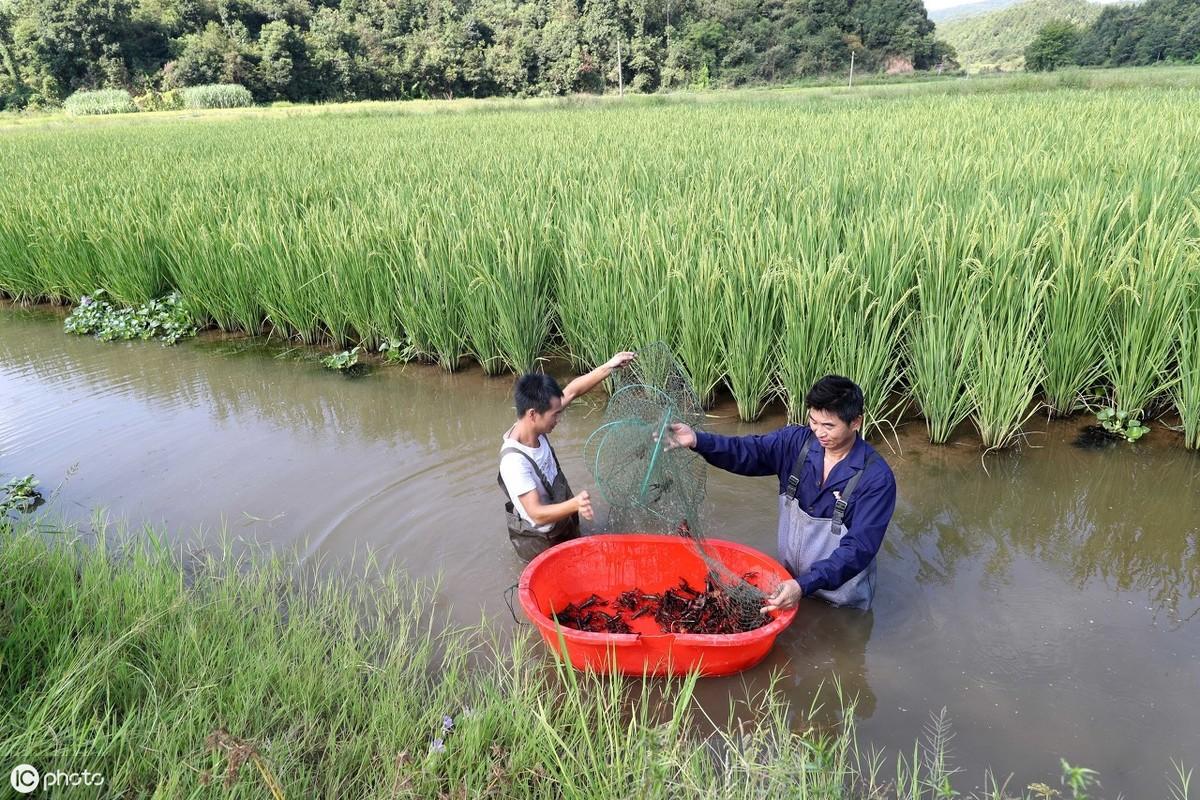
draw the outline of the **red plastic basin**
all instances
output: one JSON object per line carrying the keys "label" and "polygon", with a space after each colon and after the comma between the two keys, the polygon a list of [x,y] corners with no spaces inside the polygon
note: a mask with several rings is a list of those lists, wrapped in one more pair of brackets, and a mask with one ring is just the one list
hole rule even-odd
{"label": "red plastic basin", "polygon": [[[678,585],[681,577],[696,587],[704,584],[708,569],[690,541],[676,536],[641,534],[604,534],[572,540],[544,552],[527,565],[519,581],[519,601],[524,611],[553,651],[562,655],[559,636],[565,645],[567,659],[575,668],[604,672],[616,671],[633,675],[674,675],[697,669],[704,676],[727,675],[752,667],[766,656],[778,634],[792,622],[796,609],[776,613],[770,623],[756,630],[738,634],[708,635],[663,633],[649,615],[630,621],[634,634],[591,633],[557,626],[551,612],[585,600],[594,593],[611,602],[620,593],[635,587],[654,594]],[[735,573],[758,572],[752,583],[767,591],[792,576],[772,558],[749,547],[729,541],[707,539],[705,547]]]}

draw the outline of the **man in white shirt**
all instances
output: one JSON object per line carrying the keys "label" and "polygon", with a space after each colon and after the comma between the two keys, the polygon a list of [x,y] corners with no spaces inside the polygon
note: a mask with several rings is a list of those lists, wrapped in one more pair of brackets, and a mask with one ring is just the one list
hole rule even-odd
{"label": "man in white shirt", "polygon": [[556,427],[563,411],[575,398],[587,393],[609,376],[613,370],[628,364],[636,355],[631,352],[620,352],[599,368],[575,379],[562,390],[552,377],[538,373],[528,373],[517,378],[514,394],[518,422],[505,434],[502,444],[498,482],[507,495],[506,512],[510,540],[521,558],[529,560],[554,545],[579,536],[579,517],[592,520],[593,514],[588,491],[572,493],[547,436]]}

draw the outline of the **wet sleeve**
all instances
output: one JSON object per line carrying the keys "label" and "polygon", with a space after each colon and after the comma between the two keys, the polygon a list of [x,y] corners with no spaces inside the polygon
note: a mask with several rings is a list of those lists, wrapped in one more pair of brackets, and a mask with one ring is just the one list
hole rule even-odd
{"label": "wet sleeve", "polygon": [[796,430],[803,430],[792,426],[779,429],[768,434],[741,436],[726,436],[698,431],[695,449],[709,464],[739,475],[753,476],[781,475],[790,471],[792,464],[788,455],[795,452]]}
{"label": "wet sleeve", "polygon": [[514,497],[519,497],[538,487],[538,481],[526,459],[516,453],[507,453],[500,460],[500,473],[506,487]]}
{"label": "wet sleeve", "polygon": [[797,578],[804,595],[808,596],[819,590],[835,590],[868,566],[878,553],[886,530],[895,509],[896,489],[894,476],[885,468],[877,479],[874,474],[868,486],[866,475],[851,499],[847,515],[847,530],[837,548],[825,559],[815,562],[806,574]]}

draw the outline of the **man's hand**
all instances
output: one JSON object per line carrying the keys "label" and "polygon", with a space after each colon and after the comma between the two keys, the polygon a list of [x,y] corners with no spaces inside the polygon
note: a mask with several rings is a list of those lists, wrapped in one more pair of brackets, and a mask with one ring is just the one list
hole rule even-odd
{"label": "man's hand", "polygon": [[624,351],[613,356],[604,366],[611,371],[625,366],[636,358],[636,352]]}
{"label": "man's hand", "polygon": [[764,614],[774,611],[791,609],[797,605],[803,594],[798,582],[793,579],[781,584],[767,600],[761,610]]}
{"label": "man's hand", "polygon": [[589,493],[585,490],[578,493],[574,498],[578,507],[578,512],[582,518],[590,521],[594,519],[594,514],[590,500]]}
{"label": "man's hand", "polygon": [[682,423],[672,423],[669,427],[669,432],[664,443],[664,450],[671,450],[679,447],[694,448],[697,441],[695,431],[687,425]]}

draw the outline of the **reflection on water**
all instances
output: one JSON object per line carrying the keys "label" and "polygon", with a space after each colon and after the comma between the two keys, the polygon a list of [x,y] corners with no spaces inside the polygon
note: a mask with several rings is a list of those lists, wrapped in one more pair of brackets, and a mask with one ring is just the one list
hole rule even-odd
{"label": "reflection on water", "polygon": [[[986,765],[1019,772],[1014,783],[1056,775],[1059,756],[1103,770],[1107,794],[1163,794],[1171,757],[1197,763],[1200,744],[1194,698],[1200,695],[1200,458],[1179,448],[1177,435],[1161,430],[1134,446],[1087,452],[1070,447],[1074,425],[1055,423],[1035,437],[1041,448],[988,457],[985,473],[975,446],[927,447],[919,422],[901,431],[902,454],[889,454],[901,492],[880,565],[880,587],[873,613],[842,611],[807,603],[761,666],[736,677],[701,682],[699,696],[717,719],[735,696],[765,685],[773,669],[799,710],[836,678],[857,704],[864,734],[872,743],[906,750],[930,714],[945,706],[957,732],[954,760],[980,778]],[[179,535],[216,537],[218,527],[333,562],[368,549],[418,575],[443,574],[443,591],[461,622],[475,621],[481,610],[510,625],[501,595],[521,572],[505,536],[495,475],[500,434],[511,424],[510,381],[420,367],[387,368],[354,381],[253,345],[214,343],[165,348],[149,343],[106,344],[64,335],[56,321],[0,308],[0,473],[36,473],[50,486],[78,464],[56,503],[60,511],[84,518],[95,505],[136,522],[166,523]],[[710,471],[706,529],[772,553],[775,536],[775,482]],[[599,399],[569,411],[554,438],[565,470],[581,489],[589,483],[581,445],[600,419]],[[747,426],[720,408],[709,421],[714,431],[744,433],[775,427],[781,418]]]}
{"label": "reflection on water", "polygon": [[992,581],[1005,581],[1017,556],[1053,565],[1079,590],[1096,578],[1114,590],[1146,592],[1149,603],[1172,619],[1196,615],[1200,580],[1200,458],[1180,449],[1148,451],[1134,447],[1102,452],[1060,446],[1053,449],[993,458],[986,474],[980,469],[918,469],[906,476],[906,497],[939,498],[940,502],[905,508],[905,522],[891,542],[918,561],[920,582],[952,583],[961,562],[980,562]]}

